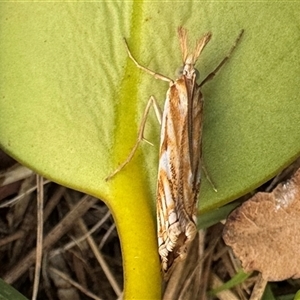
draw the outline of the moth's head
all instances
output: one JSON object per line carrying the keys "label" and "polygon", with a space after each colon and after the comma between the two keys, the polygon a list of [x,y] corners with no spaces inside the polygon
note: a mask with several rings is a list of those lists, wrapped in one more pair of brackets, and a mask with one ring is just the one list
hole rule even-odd
{"label": "moth's head", "polygon": [[183,63],[182,71],[182,75],[185,75],[186,77],[191,79],[198,76],[199,72],[194,67],[196,62],[202,51],[211,38],[211,36],[212,36],[210,32],[206,33],[203,37],[196,42],[196,46],[193,52],[189,53],[188,54],[187,39],[187,30],[182,27],[178,27],[178,32],[179,40],[181,48]]}
{"label": "moth's head", "polygon": [[200,72],[194,67],[194,63],[187,63],[183,65],[176,69],[176,73],[175,74],[176,78],[178,78],[182,76],[183,75],[190,79],[196,78],[194,79],[198,80],[200,77]]}

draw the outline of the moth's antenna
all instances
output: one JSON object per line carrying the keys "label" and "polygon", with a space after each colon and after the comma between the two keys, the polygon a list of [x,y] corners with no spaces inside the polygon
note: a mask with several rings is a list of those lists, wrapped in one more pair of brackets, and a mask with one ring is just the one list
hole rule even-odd
{"label": "moth's antenna", "polygon": [[185,62],[188,54],[187,53],[187,30],[185,28],[181,27],[179,27],[178,30],[179,41],[181,49],[182,57],[183,62]]}
{"label": "moth's antenna", "polygon": [[207,32],[202,38],[197,41],[195,50],[193,56],[194,63],[196,62],[202,51],[206,45],[210,40],[212,35],[210,32]]}

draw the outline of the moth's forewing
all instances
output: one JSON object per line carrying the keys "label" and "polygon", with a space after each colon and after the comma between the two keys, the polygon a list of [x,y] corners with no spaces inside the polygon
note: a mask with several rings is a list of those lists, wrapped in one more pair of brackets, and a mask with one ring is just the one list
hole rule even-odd
{"label": "moth's forewing", "polygon": [[196,224],[197,204],[200,185],[201,136],[202,134],[202,113],[203,105],[202,96],[199,88],[194,81],[181,76],[168,90],[162,120],[157,195],[158,237],[159,251],[162,261],[162,268],[167,274],[169,270],[176,261],[185,258],[187,249],[187,244],[194,239],[197,231]]}

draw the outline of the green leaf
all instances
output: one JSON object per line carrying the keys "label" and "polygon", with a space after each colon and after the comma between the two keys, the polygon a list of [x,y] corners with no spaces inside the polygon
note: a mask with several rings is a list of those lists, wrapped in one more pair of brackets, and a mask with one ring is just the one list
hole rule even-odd
{"label": "green leaf", "polygon": [[300,45],[297,12],[300,5],[296,2],[202,2],[196,1],[168,2],[136,1],[132,2],[33,2],[0,3],[0,100],[0,143],[2,148],[15,158],[44,176],[66,186],[94,195],[104,200],[113,212],[122,244],[125,273],[125,298],[160,298],[160,276],[155,224],[155,197],[159,136],[159,129],[154,114],[150,114],[145,136],[155,147],[143,143],[130,163],[108,183],[103,180],[125,159],[135,142],[143,111],[150,95],[154,95],[162,105],[168,86],[137,69],[127,56],[123,43],[123,37],[127,38],[130,48],[140,63],[171,78],[182,61],[175,29],[180,25],[187,27],[192,45],[208,30],[214,35],[197,64],[202,79],[225,57],[241,29],[246,29],[240,44],[228,62],[214,79],[202,88],[205,99],[204,128],[204,162],[219,191],[215,193],[204,177],[200,197],[200,212],[206,212],[222,205],[253,189],[273,176],[300,154],[299,132],[300,107],[298,97],[300,87],[298,81],[300,68],[298,50]]}
{"label": "green leaf", "polygon": [[300,298],[300,291],[298,291],[295,296],[294,299],[295,300],[299,300]]}
{"label": "green leaf", "polygon": [[[280,296],[275,298],[275,297],[270,286],[270,284],[267,284],[263,295],[262,300],[274,300],[278,299],[282,300],[284,299],[280,299]],[[283,296],[282,294],[281,296]],[[291,299],[293,299],[292,297]]]}
{"label": "green leaf", "polygon": [[223,284],[219,287],[212,290],[207,293],[212,296],[215,295],[216,295],[221,292],[224,291],[228,290],[244,282],[251,274],[252,273],[246,273],[242,270],[239,270],[230,280]]}
{"label": "green leaf", "polygon": [[11,286],[6,283],[1,279],[0,280],[0,299],[3,300],[29,300],[21,294]]}

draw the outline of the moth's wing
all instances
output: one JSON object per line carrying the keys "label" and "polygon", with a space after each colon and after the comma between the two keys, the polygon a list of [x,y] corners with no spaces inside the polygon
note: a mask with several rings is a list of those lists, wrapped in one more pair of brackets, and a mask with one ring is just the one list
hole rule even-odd
{"label": "moth's wing", "polygon": [[195,222],[197,222],[197,215],[199,195],[200,190],[201,176],[202,145],[203,113],[203,96],[198,85],[196,83],[192,86],[193,92],[192,102],[191,104],[192,110],[191,115],[193,127],[188,129],[190,130],[189,135],[192,141],[191,146],[192,144],[193,159],[191,163],[191,169],[190,188],[189,192],[191,208],[191,213],[193,216]]}
{"label": "moth's wing", "polygon": [[158,242],[159,246],[159,253],[162,260],[163,270],[166,271],[173,265],[176,260],[185,258],[186,254],[186,244],[195,238],[197,232],[194,215],[196,209],[195,204],[194,186],[193,172],[189,155],[188,108],[188,94],[184,79],[177,79],[174,85],[170,87],[165,104],[162,121],[160,150],[157,195]]}

